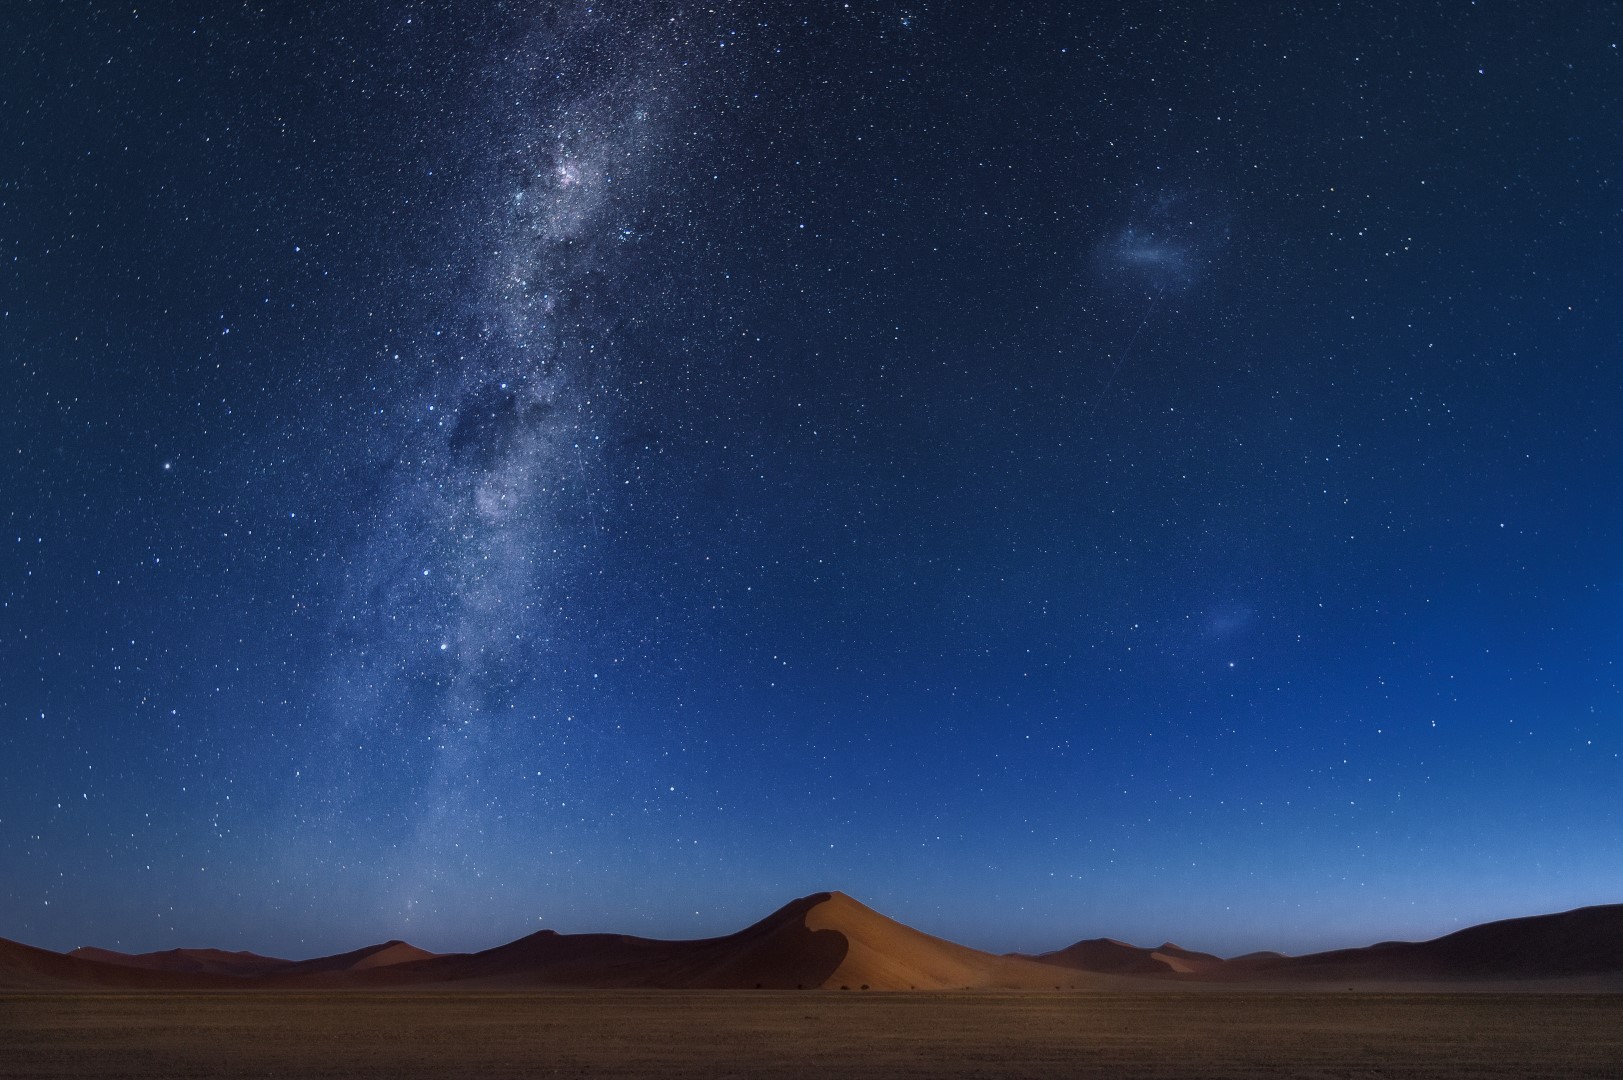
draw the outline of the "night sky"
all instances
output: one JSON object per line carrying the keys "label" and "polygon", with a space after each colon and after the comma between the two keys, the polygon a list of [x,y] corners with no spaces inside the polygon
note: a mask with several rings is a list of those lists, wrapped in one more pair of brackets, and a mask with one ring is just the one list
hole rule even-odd
{"label": "night sky", "polygon": [[984,4],[104,3],[21,0],[0,17],[0,935],[51,948],[213,946],[303,957],[399,936],[431,949],[481,949],[544,927],[684,937],[730,932],[802,893],[834,887],[921,929],[990,950],[1054,948],[1091,935],[1233,952],[1357,945],[1623,897],[1623,4]]}

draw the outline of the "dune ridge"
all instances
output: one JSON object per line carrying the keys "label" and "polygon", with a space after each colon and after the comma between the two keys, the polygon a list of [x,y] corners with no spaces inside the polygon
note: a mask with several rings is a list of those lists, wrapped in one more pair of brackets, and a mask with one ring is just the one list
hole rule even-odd
{"label": "dune ridge", "polygon": [[1623,989],[1623,905],[1607,905],[1483,924],[1425,942],[1392,942],[1301,956],[1257,952],[1228,960],[1168,943],[1146,949],[1109,938],[1085,939],[1046,954],[997,956],[927,934],[882,915],[839,891],[801,896],[737,933],[715,938],[671,941],[612,934],[560,934],[546,929],[481,952],[437,955],[396,939],[344,953],[298,961],[215,949],[176,949],[135,955],[84,946],[65,955],[0,938],[0,990],[371,987],[946,990],[951,989],[1150,989],[1172,985],[1326,986],[1339,983],[1478,987],[1513,983],[1530,988]]}
{"label": "dune ridge", "polygon": [[1534,980],[1623,975],[1623,908],[1622,904],[1587,907],[1565,912],[1490,922],[1422,942],[1388,941],[1365,947],[1330,951],[1294,957],[1257,953],[1227,962],[1213,973],[1224,979],[1350,980],[1429,981]]}
{"label": "dune ridge", "polygon": [[68,956],[96,962],[146,970],[190,974],[210,974],[244,976],[265,974],[289,966],[293,961],[243,951],[231,952],[215,949],[192,949],[182,948],[138,954],[131,954],[92,947],[81,947],[68,952]]}
{"label": "dune ridge", "polygon": [[1089,972],[1136,975],[1195,975],[1225,963],[1219,956],[1184,949],[1170,942],[1154,948],[1137,947],[1111,938],[1098,938],[1079,941],[1063,949],[1026,957],[1035,961],[1060,967]]}
{"label": "dune ridge", "polygon": [[800,897],[736,934],[711,939],[668,941],[610,934],[562,935],[546,930],[481,953],[453,955],[396,966],[387,977],[394,981],[457,982],[471,985],[623,988],[904,989],[1051,987],[1068,981],[1028,961],[996,956],[927,935],[875,912],[842,893],[832,892]]}
{"label": "dune ridge", "polygon": [[0,938],[0,989],[11,990],[112,989],[209,989],[226,987],[238,981],[232,977],[203,972],[172,972],[105,962],[55,952]]}

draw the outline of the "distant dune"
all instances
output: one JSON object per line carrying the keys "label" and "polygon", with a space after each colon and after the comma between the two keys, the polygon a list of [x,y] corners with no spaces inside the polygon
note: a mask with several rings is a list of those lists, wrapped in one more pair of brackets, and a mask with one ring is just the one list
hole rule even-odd
{"label": "distant dune", "polygon": [[1175,985],[1327,986],[1337,984],[1471,986],[1513,984],[1536,988],[1623,989],[1623,904],[1484,924],[1427,942],[1395,942],[1297,957],[1259,952],[1228,960],[1168,943],[1149,949],[1106,938],[1087,939],[1039,956],[996,956],[931,936],[875,912],[843,893],[828,891],[797,899],[742,931],[719,938],[672,941],[608,934],[563,935],[546,930],[479,953],[434,955],[398,939],[331,956],[299,961],[210,949],[179,949],[135,955],[84,947],[65,955],[0,939],[0,989],[308,987],[455,987],[928,990],[953,989],[1123,989]]}
{"label": "distant dune", "polygon": [[1169,942],[1155,948],[1142,948],[1109,938],[1081,940],[1064,949],[1027,957],[1038,962],[1071,969],[1090,972],[1133,975],[1192,975],[1215,968],[1223,963],[1222,959],[1214,955],[1186,950]]}
{"label": "distant dune", "polygon": [[1366,947],[1292,957],[1259,953],[1229,961],[1214,973],[1225,980],[1256,979],[1299,981],[1380,980],[1398,982],[1437,981],[1528,981],[1604,976],[1623,978],[1623,905],[1607,905],[1483,924],[1424,942],[1385,942]]}
{"label": "distant dune", "polygon": [[90,961],[146,970],[193,974],[202,973],[235,976],[261,975],[291,965],[292,961],[245,952],[230,952],[214,949],[177,949],[139,954],[130,954],[91,947],[81,947],[71,951],[68,956]]}
{"label": "distant dune", "polygon": [[231,978],[200,972],[169,972],[103,962],[41,949],[0,938],[0,989],[12,990],[91,989],[169,989],[212,988],[232,984]]}
{"label": "distant dune", "polygon": [[400,940],[390,941],[335,955],[288,963],[274,972],[277,976],[292,976],[316,974],[366,971],[433,958],[437,955]]}

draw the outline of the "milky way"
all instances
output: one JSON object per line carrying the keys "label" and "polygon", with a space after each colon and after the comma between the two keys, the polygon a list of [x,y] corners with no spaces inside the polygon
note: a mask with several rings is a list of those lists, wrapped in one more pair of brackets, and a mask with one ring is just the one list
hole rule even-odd
{"label": "milky way", "polygon": [[[347,553],[333,670],[334,779],[367,774],[380,758],[414,778],[391,808],[402,826],[398,857],[403,909],[410,910],[445,876],[477,874],[487,820],[564,803],[581,733],[562,690],[579,687],[569,644],[593,618],[605,441],[616,438],[605,404],[620,393],[618,328],[662,285],[636,275],[625,256],[649,221],[654,185],[681,160],[673,123],[687,87],[669,42],[584,12],[572,22],[536,19],[491,51],[471,90],[472,112],[455,144],[468,182],[453,219],[454,259],[469,268],[452,310],[426,313],[432,326],[376,375],[393,387],[382,422],[391,448],[353,550]],[[536,759],[543,765],[518,794],[495,780]],[[343,830],[367,797],[358,794],[327,827]]]}

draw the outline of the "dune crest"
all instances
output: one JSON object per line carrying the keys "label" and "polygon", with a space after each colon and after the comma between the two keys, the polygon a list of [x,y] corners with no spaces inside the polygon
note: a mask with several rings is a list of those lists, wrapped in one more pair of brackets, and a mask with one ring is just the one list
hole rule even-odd
{"label": "dune crest", "polygon": [[668,941],[604,934],[563,935],[545,930],[485,952],[398,965],[380,978],[509,986],[812,989],[919,989],[1013,987],[1052,987],[1077,981],[1028,961],[995,956],[927,935],[877,913],[843,893],[825,892],[798,898],[736,934],[711,939]]}
{"label": "dune crest", "polygon": [[1027,957],[1038,962],[1075,970],[1106,974],[1155,976],[1192,975],[1209,970],[1224,963],[1218,956],[1184,949],[1170,942],[1155,948],[1142,948],[1109,937],[1079,941],[1063,949]]}
{"label": "dune crest", "polygon": [[233,952],[211,948],[195,949],[180,948],[137,954],[131,954],[92,947],[81,947],[68,952],[68,956],[90,961],[146,970],[190,974],[201,973],[234,976],[251,976],[264,974],[284,968],[294,962],[244,951]]}
{"label": "dune crest", "polygon": [[842,987],[892,990],[974,988],[1051,988],[1076,982],[1022,958],[997,956],[928,935],[873,911],[842,892],[826,893],[805,912],[805,926],[815,931],[839,933],[846,941],[846,955],[822,985],[831,988]]}
{"label": "dune crest", "polygon": [[1225,980],[1347,981],[1351,980],[1405,982],[1442,981],[1529,981],[1605,977],[1623,981],[1623,905],[1601,905],[1553,914],[1503,920],[1470,927],[1439,938],[1419,942],[1389,941],[1361,948],[1336,950],[1294,957],[1265,953],[1230,960],[1214,974]]}
{"label": "dune crest", "polygon": [[231,977],[203,972],[172,972],[98,961],[51,951],[0,938],[0,990],[134,989],[151,989],[158,990],[216,988],[230,985],[237,980]]}
{"label": "dune crest", "polygon": [[348,952],[290,963],[272,973],[280,977],[285,977],[366,971],[433,958],[435,954],[396,939]]}

